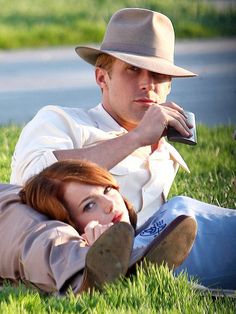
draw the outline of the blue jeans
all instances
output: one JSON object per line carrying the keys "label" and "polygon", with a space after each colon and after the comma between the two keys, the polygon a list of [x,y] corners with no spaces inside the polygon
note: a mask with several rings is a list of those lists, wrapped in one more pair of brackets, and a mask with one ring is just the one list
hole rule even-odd
{"label": "blue jeans", "polygon": [[186,271],[189,277],[195,277],[198,283],[210,288],[236,289],[236,210],[223,208],[205,203],[183,196],[178,196],[171,199],[163,205],[160,208],[149,220],[155,222],[155,225],[167,225],[178,216],[182,214],[189,215],[196,219],[198,226],[197,236],[192,249],[189,255],[181,266],[177,268],[174,272],[177,276],[181,271]]}

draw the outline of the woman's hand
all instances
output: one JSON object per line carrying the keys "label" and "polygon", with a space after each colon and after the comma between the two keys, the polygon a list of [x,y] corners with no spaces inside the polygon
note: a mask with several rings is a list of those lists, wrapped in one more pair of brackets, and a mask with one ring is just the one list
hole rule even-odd
{"label": "woman's hand", "polygon": [[82,236],[87,242],[88,246],[91,246],[100,236],[100,235],[113,225],[113,223],[111,223],[104,225],[101,224],[97,221],[92,221],[88,223],[84,229],[84,234],[82,234]]}

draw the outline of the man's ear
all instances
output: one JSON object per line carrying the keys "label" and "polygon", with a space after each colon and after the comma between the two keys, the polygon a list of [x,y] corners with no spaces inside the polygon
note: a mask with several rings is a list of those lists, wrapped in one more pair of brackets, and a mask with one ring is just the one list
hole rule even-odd
{"label": "man's ear", "polygon": [[107,79],[108,75],[106,70],[99,67],[96,67],[95,72],[95,76],[97,84],[99,85],[102,90],[106,87],[107,87]]}

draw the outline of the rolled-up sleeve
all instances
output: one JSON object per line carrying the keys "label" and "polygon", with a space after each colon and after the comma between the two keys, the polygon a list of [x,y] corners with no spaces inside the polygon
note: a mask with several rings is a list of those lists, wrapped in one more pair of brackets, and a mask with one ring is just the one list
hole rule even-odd
{"label": "rolled-up sleeve", "polygon": [[84,138],[83,127],[76,123],[74,119],[61,108],[56,106],[47,106],[40,110],[36,115],[23,129],[16,146],[12,161],[12,173],[10,182],[13,184],[23,184],[31,176],[39,172],[46,167],[57,161],[53,153],[55,150],[79,148],[83,147]]}

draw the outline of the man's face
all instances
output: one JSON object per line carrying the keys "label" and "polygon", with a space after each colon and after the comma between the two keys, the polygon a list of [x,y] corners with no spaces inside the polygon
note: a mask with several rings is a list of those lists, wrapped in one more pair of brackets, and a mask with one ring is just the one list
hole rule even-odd
{"label": "man's face", "polygon": [[130,130],[137,126],[147,109],[154,104],[161,104],[165,102],[171,88],[171,79],[169,76],[156,73],[130,65],[118,59],[116,59],[113,65],[111,73],[108,75],[105,69],[96,68],[96,74],[97,82],[103,91],[103,105],[107,112],[122,126],[128,130]]}

